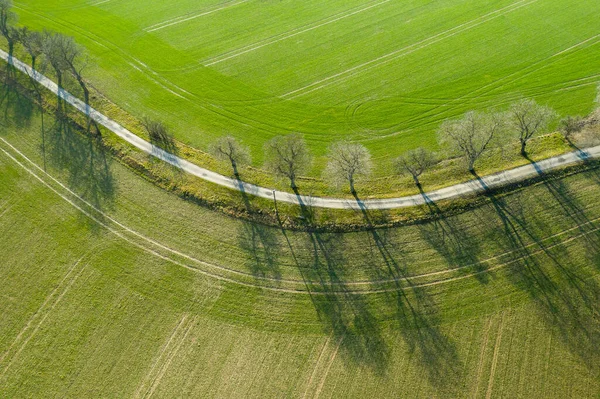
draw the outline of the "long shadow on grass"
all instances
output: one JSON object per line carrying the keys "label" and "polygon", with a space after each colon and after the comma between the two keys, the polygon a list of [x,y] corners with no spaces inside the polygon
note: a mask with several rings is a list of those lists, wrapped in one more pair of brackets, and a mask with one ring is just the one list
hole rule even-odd
{"label": "long shadow on grass", "polygon": [[[525,209],[518,211],[504,200],[488,193],[493,209],[502,224],[502,234],[498,238],[506,244],[511,256],[508,277],[518,288],[526,291],[533,300],[543,317],[547,321],[549,328],[558,330],[562,341],[589,369],[597,374],[600,370],[600,288],[588,270],[582,268],[572,259],[577,259],[577,252],[571,253],[567,245],[554,246],[542,240],[536,233],[544,223],[536,219],[535,213]],[[562,187],[559,199],[562,205],[577,203]],[[565,218],[573,218],[572,210],[570,205],[563,209]]]}
{"label": "long shadow on grass", "polygon": [[342,234],[320,232],[314,227],[312,210],[309,205],[301,202],[301,210],[306,232],[303,237],[296,236],[295,242],[303,242],[300,248],[295,249],[286,230],[281,229],[284,238],[299,270],[318,316],[323,324],[324,332],[331,337],[337,351],[344,360],[369,369],[378,374],[384,374],[388,366],[390,348],[381,331],[381,324],[372,311],[366,296],[351,290],[347,283],[346,273],[348,261],[345,256],[347,248]]}
{"label": "long shadow on grass", "polygon": [[19,91],[19,85],[16,79],[14,68],[11,64],[6,64],[0,96],[0,106],[2,109],[3,118],[5,123],[18,128],[28,127],[34,114],[34,106],[31,101]]}
{"label": "long shadow on grass", "polygon": [[[261,224],[243,220],[237,234],[240,247],[248,253],[250,258],[249,265],[249,270],[255,277],[280,279],[281,275],[281,271],[279,265],[280,252],[279,241],[276,234],[276,230],[270,227]],[[250,215],[255,211],[246,192],[236,168],[234,174],[238,182],[240,194],[246,210]]]}
{"label": "long shadow on grass", "polygon": [[460,268],[466,265],[472,265],[472,269],[467,272],[474,272],[479,282],[484,284],[489,282],[489,275],[485,273],[486,268],[484,264],[480,262],[481,248],[480,241],[469,234],[466,229],[462,228],[456,217],[443,215],[443,212],[433,200],[429,198],[419,185],[420,192],[425,201],[426,206],[430,216],[430,221],[418,225],[419,230],[423,238],[445,261],[452,268]]}
{"label": "long shadow on grass", "polygon": [[583,203],[572,194],[569,188],[563,179],[546,179],[543,184],[548,191],[559,205],[562,212],[577,228],[586,246],[586,250],[592,254],[600,253],[600,236],[595,228],[596,224],[588,217]]}
{"label": "long shadow on grass", "polygon": [[[114,204],[115,194],[115,185],[111,167],[112,159],[106,150],[98,136],[91,136],[77,131],[66,115],[59,109],[55,114],[49,128],[44,134],[47,139],[46,142],[47,156],[50,164],[66,173],[68,187],[75,192],[100,211],[111,208]],[[96,213],[95,217],[102,218],[102,213]],[[92,227],[97,228],[97,224],[89,223]]]}
{"label": "long shadow on grass", "polygon": [[392,289],[386,290],[384,294],[386,302],[395,304],[395,321],[400,332],[412,353],[415,353],[422,366],[426,370],[429,381],[438,391],[442,395],[452,395],[456,388],[455,382],[459,380],[463,372],[461,363],[455,345],[439,328],[440,321],[437,315],[436,306],[424,287],[419,287],[412,283],[411,278],[407,270],[410,260],[400,247],[392,245],[388,237],[389,229],[375,229],[373,222],[372,212],[367,209],[362,201],[355,195],[356,200],[363,215],[367,228],[365,234],[372,244],[372,258],[382,260],[374,263],[368,269],[371,273],[371,280],[385,280],[393,282]]}

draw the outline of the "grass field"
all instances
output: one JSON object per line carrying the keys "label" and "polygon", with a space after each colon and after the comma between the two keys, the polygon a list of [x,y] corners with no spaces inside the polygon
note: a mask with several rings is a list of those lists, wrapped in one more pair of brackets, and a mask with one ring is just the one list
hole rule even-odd
{"label": "grass field", "polygon": [[[474,108],[502,107],[524,95],[557,108],[562,115],[589,113],[598,79],[600,33],[595,22],[600,6],[594,2],[579,0],[566,4],[561,0],[393,1],[385,0],[283,1],[233,0],[229,2],[178,0],[148,3],[141,0],[21,0],[15,4],[21,23],[38,29],[48,28],[72,35],[88,49],[94,61],[86,74],[96,88],[137,118],[148,115],[167,121],[181,141],[205,150],[209,142],[228,132],[251,146],[256,166],[261,164],[263,143],[278,133],[302,132],[317,155],[324,156],[328,143],[343,138],[364,143],[372,152],[383,175],[389,170],[387,162],[404,150],[420,145],[435,147],[435,132],[440,122]],[[312,172],[318,174],[323,157]]]}
{"label": "grass field", "polygon": [[491,196],[488,204],[461,215],[414,226],[343,234],[290,232],[232,219],[186,202],[150,184],[111,158],[103,149],[45,115],[45,135],[40,134],[41,117],[35,108],[3,101],[0,135],[0,272],[0,397],[181,397],[557,397],[597,398],[600,393],[600,174],[597,168],[559,180],[549,180],[506,196]]}

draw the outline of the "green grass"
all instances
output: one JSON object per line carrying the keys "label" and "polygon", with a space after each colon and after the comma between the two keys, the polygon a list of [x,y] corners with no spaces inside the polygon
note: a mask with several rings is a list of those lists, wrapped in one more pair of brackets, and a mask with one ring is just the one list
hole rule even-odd
{"label": "green grass", "polygon": [[[594,16],[597,6],[583,1],[572,2],[567,9],[561,1],[451,0],[432,2],[417,0],[397,2],[369,1],[251,1],[231,2],[177,0],[150,7],[143,1],[114,0],[97,4],[90,0],[26,0],[18,2],[19,21],[36,29],[49,28],[75,36],[89,51],[94,61],[86,73],[93,85],[119,106],[138,118],[147,115],[165,120],[173,128],[177,138],[194,147],[206,150],[208,143],[227,132],[251,146],[255,165],[262,165],[262,144],[272,136],[294,131],[304,134],[317,158],[312,175],[319,175],[328,144],[344,137],[364,144],[372,151],[381,177],[389,174],[389,161],[405,150],[420,145],[435,148],[435,132],[440,122],[475,108],[502,107],[524,95],[557,108],[562,115],[589,113],[598,79],[598,39]],[[284,96],[305,86],[298,97]]]}
{"label": "green grass", "polygon": [[346,234],[290,232],[233,219],[186,202],[138,177],[93,143],[67,130],[55,132],[52,119],[45,119],[46,134],[42,143],[38,111],[17,105],[18,117],[9,108],[0,133],[0,270],[0,396],[13,397],[181,397],[406,397],[597,397],[600,392],[600,282],[598,271],[600,263],[600,177],[596,169],[522,189],[510,195],[492,197],[489,203],[466,213],[419,225]]}

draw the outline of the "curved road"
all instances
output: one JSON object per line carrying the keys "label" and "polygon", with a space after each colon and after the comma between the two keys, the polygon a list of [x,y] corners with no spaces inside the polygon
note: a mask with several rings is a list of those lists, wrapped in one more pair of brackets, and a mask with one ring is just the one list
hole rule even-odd
{"label": "curved road", "polygon": [[129,143],[144,152],[175,166],[188,173],[215,184],[256,196],[294,204],[335,209],[370,209],[374,210],[393,209],[425,204],[428,201],[447,200],[481,192],[525,180],[555,169],[578,163],[587,160],[600,158],[600,146],[584,149],[523,166],[423,194],[389,199],[372,199],[360,201],[349,199],[314,197],[273,190],[230,178],[200,167],[186,160],[165,151],[142,139],[111,119],[97,111],[57,85],[57,84],[45,76],[33,70],[30,66],[0,50],[0,58],[11,64],[17,69],[33,78],[48,90],[62,98],[72,106]]}

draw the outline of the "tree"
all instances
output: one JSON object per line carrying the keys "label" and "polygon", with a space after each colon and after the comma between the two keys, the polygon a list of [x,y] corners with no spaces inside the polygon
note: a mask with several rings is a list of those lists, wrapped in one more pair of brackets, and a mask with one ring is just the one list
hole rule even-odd
{"label": "tree", "polygon": [[563,136],[567,141],[571,141],[573,134],[578,133],[585,127],[586,123],[583,117],[579,116],[568,116],[562,119],[559,123],[559,130]]}
{"label": "tree", "polygon": [[0,0],[0,33],[4,36],[7,41],[9,48],[9,55],[13,55],[14,46],[19,37],[18,36],[18,30],[12,25],[17,19],[16,14],[12,10],[13,5],[11,0]]}
{"label": "tree", "polygon": [[85,104],[89,104],[89,90],[83,78],[82,73],[87,65],[87,58],[84,57],[84,48],[76,43],[73,37],[67,36],[57,33],[55,33],[55,44],[57,47],[58,56],[62,57],[62,63],[66,71],[70,72],[72,76],[76,79],[84,94],[84,100]]}
{"label": "tree", "polygon": [[411,175],[416,185],[420,188],[421,184],[419,178],[424,172],[436,164],[437,160],[434,153],[426,149],[419,147],[419,148],[406,152],[395,160],[395,168],[398,174],[402,175],[407,174]]}
{"label": "tree", "polygon": [[218,160],[227,161],[231,164],[235,176],[239,179],[238,167],[245,164],[249,164],[251,160],[249,148],[240,144],[233,136],[225,136],[220,138],[210,146],[210,151]]}
{"label": "tree", "polygon": [[31,31],[26,27],[22,27],[19,31],[19,40],[25,49],[31,57],[31,65],[32,69],[36,69],[36,61],[39,56],[43,53],[43,37],[41,33],[36,31]]}
{"label": "tree", "polygon": [[305,173],[310,166],[312,160],[305,141],[301,135],[297,134],[292,134],[285,136],[278,136],[269,141],[265,146],[266,168],[274,173],[278,176],[289,179],[292,189],[296,189],[296,179],[300,174]]}
{"label": "tree", "polygon": [[522,156],[526,156],[526,146],[529,140],[546,129],[550,123],[556,116],[555,111],[550,107],[540,105],[532,99],[525,99],[511,105],[509,112],[509,118],[511,126],[518,134],[521,146],[520,152]]}
{"label": "tree", "polygon": [[65,46],[66,36],[60,34],[47,31],[43,31],[42,50],[44,56],[53,69],[57,78],[58,87],[62,87],[63,83],[63,76],[65,72],[69,70],[69,67],[64,56],[62,47]]}
{"label": "tree", "polygon": [[150,142],[154,145],[163,149],[164,150],[173,154],[176,154],[177,150],[174,140],[166,125],[159,121],[152,120],[148,118],[144,118],[142,124],[150,138]]}
{"label": "tree", "polygon": [[438,137],[440,144],[449,147],[451,151],[458,152],[463,156],[469,171],[474,174],[476,161],[484,154],[492,148],[503,131],[505,124],[503,115],[497,114],[477,112],[471,111],[464,115],[463,119],[446,121],[441,126],[438,132]]}
{"label": "tree", "polygon": [[345,182],[349,183],[351,192],[356,195],[355,184],[357,181],[370,175],[372,167],[370,153],[363,145],[342,141],[331,145],[328,153],[329,161],[325,170],[325,176],[336,185]]}

